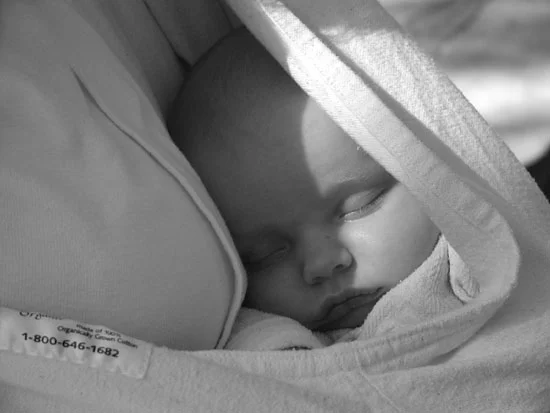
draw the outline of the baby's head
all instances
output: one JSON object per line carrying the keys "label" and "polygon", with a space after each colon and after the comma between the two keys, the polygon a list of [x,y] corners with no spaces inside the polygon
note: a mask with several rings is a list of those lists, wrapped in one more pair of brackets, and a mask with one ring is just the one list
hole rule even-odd
{"label": "baby's head", "polygon": [[292,79],[248,32],[241,30],[224,40],[200,63],[179,97],[170,124],[173,139],[197,171],[226,220],[247,271],[249,283],[245,306],[290,317],[317,331],[360,326],[379,297],[415,270],[431,253],[439,235],[438,230],[408,191],[355,143]]}

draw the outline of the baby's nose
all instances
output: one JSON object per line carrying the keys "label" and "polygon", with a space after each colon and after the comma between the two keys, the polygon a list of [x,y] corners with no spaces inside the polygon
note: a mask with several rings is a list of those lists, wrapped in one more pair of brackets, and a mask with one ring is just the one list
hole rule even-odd
{"label": "baby's nose", "polygon": [[324,236],[314,241],[310,241],[309,245],[305,247],[306,253],[304,258],[303,273],[304,279],[307,283],[312,285],[320,283],[335,276],[346,273],[352,267],[354,260],[352,255],[343,243],[334,237],[330,236]]}

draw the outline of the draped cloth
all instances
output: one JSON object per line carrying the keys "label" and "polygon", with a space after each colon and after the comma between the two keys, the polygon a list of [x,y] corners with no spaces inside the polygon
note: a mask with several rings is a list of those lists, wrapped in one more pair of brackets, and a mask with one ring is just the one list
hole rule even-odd
{"label": "draped cloth", "polygon": [[550,404],[550,206],[524,168],[447,78],[374,0],[227,0],[231,9],[300,85],[363,148],[417,197],[479,286],[471,300],[416,322],[404,323],[383,334],[325,348],[308,351],[274,352],[209,351],[187,352],[152,345],[144,363],[146,369],[136,377],[64,361],[0,350],[0,374],[4,411],[164,412],[336,412],[545,412]]}

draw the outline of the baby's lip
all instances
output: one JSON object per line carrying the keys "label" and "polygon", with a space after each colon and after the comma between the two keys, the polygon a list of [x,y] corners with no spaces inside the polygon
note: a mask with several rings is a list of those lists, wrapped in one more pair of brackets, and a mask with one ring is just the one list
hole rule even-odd
{"label": "baby's lip", "polygon": [[348,290],[334,296],[329,297],[322,306],[321,315],[318,320],[318,330],[331,330],[330,326],[336,324],[336,322],[343,318],[349,313],[357,308],[371,305],[371,308],[386,291],[383,287],[373,290]]}

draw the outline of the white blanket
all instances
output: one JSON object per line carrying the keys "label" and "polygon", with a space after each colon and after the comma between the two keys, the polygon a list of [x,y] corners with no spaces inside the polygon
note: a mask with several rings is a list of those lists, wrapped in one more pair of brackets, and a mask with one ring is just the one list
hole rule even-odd
{"label": "white blanket", "polygon": [[12,411],[81,412],[364,412],[546,412],[550,403],[550,207],[523,167],[449,81],[416,46],[374,0],[228,0],[232,9],[308,93],[373,157],[404,184],[421,201],[479,285],[479,293],[466,304],[375,337],[311,351],[271,352],[208,351],[186,352],[151,346],[138,355],[141,369],[122,375],[122,370],[84,367],[70,362],[21,355],[11,351],[0,351],[0,376],[2,383],[0,400]]}

